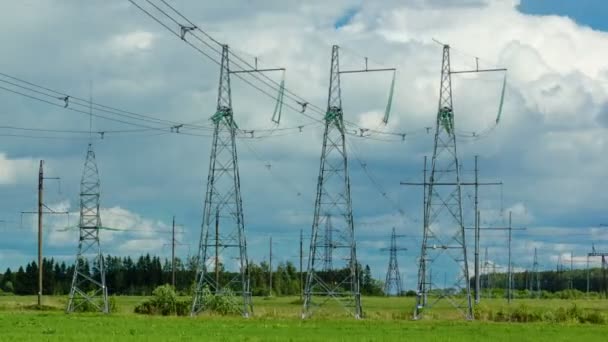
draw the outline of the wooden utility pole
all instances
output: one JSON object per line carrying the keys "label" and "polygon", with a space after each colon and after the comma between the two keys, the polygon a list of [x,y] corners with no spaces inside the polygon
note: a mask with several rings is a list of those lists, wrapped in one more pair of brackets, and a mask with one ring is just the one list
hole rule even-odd
{"label": "wooden utility pole", "polygon": [[511,303],[512,297],[512,289],[513,285],[512,276],[512,266],[511,257],[512,253],[511,253],[512,231],[512,212],[509,212],[508,241],[508,303]]}
{"label": "wooden utility pole", "polygon": [[43,184],[44,180],[43,167],[44,161],[40,160],[39,172],[38,183],[38,212],[37,210],[38,216],[38,290],[37,303],[40,308],[41,304],[42,294],[43,288],[43,281],[42,248],[42,243],[43,235],[42,231],[43,221]]}
{"label": "wooden utility pole", "polygon": [[215,261],[214,259],[215,267],[215,277],[216,291],[219,291],[220,287],[219,279],[220,275],[219,264],[219,248],[220,244],[219,227],[219,206],[216,211],[215,230]]}
{"label": "wooden utility pole", "polygon": [[69,214],[69,212],[55,212],[45,205],[43,201],[44,184],[44,179],[48,179],[59,180],[59,177],[44,177],[43,167],[44,165],[44,160],[40,160],[38,180],[38,198],[37,211],[24,211],[20,214],[37,214],[38,222],[38,239],[37,243],[38,261],[38,285],[37,302],[40,307],[42,303],[43,283],[43,250],[42,246],[43,242],[43,213],[44,215],[43,207],[49,210],[47,213],[52,214]]}
{"label": "wooden utility pole", "polygon": [[300,252],[299,256],[300,266],[300,300],[303,300],[303,232],[301,228],[300,230]]}
{"label": "wooden utility pole", "polygon": [[269,246],[269,295],[267,296],[271,297],[272,295],[272,236],[270,237]]}
{"label": "wooden utility pole", "polygon": [[175,262],[176,264],[175,255],[175,246],[176,242],[175,237],[175,216],[174,214],[172,221],[172,285],[174,289],[176,288],[175,277]]}

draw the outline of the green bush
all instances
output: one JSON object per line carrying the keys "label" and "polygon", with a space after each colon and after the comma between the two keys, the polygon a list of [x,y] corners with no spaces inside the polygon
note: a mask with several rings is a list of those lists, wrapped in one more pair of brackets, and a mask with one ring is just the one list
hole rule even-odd
{"label": "green bush", "polygon": [[224,289],[221,293],[217,294],[213,294],[208,288],[209,287],[204,287],[202,291],[202,302],[204,305],[205,310],[217,313],[221,315],[228,315],[241,314],[242,310],[240,300],[237,299],[232,290],[228,289]]}
{"label": "green bush", "polygon": [[156,288],[152,293],[153,297],[139,304],[134,308],[134,312],[140,314],[157,315],[161,315],[165,316],[170,315],[187,316],[190,312],[190,300],[179,300],[175,291],[171,285],[163,285]]}

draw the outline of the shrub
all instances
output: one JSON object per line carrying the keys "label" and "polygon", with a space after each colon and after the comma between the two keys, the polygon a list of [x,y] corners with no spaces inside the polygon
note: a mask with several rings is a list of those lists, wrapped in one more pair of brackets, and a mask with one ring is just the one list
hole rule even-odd
{"label": "shrub", "polygon": [[202,291],[202,301],[204,304],[206,310],[211,311],[217,313],[221,315],[240,314],[242,312],[241,305],[240,301],[236,299],[233,291],[229,289],[224,289],[221,293],[217,294],[213,294],[208,288],[209,287],[204,287]]}
{"label": "shrub", "polygon": [[139,314],[158,315],[173,315],[184,316],[189,314],[190,310],[190,300],[179,300],[172,286],[170,285],[163,285],[156,288],[152,293],[153,297],[139,304],[135,307],[134,312]]}

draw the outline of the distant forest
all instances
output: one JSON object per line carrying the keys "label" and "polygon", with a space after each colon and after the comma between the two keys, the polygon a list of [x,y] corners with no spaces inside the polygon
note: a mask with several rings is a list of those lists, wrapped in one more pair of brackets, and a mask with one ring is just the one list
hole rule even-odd
{"label": "distant forest", "polygon": [[[135,260],[130,257],[115,257],[109,256],[105,257],[106,277],[109,295],[150,295],[157,286],[172,283],[172,269],[170,259],[162,259],[156,256],[144,255]],[[0,291],[8,293],[13,293],[19,295],[32,295],[37,293],[38,265],[33,260],[24,267],[19,267],[16,272],[8,268],[4,274],[0,273]],[[70,289],[74,267],[63,262],[59,263],[52,259],[45,259],[43,261],[43,293],[55,295],[67,295]],[[272,295],[300,295],[300,280],[301,274],[291,262],[277,264],[273,269],[272,276]],[[185,294],[191,294],[195,276],[196,264],[194,259],[183,260],[176,258],[175,286],[178,293]],[[265,261],[258,264],[250,263],[249,267],[251,291],[254,296],[264,296],[269,294],[269,265]],[[360,281],[362,295],[382,295],[382,283],[372,278],[370,266],[360,267]],[[339,279],[346,270],[339,270],[332,274],[321,271],[319,275]],[[220,277],[224,279],[231,279],[234,275],[227,272],[221,272]],[[90,273],[99,272],[93,268]]]}
{"label": "distant forest", "polygon": [[[135,260],[130,257],[119,257],[107,256],[105,260],[106,272],[106,281],[110,295],[150,295],[156,287],[165,284],[172,284],[171,261],[156,256],[144,255]],[[37,283],[38,265],[33,260],[24,267],[19,267],[16,272],[8,268],[0,277],[0,292],[11,293],[19,295],[32,295],[37,293]],[[546,292],[557,292],[569,290],[587,291],[587,270],[577,270],[541,271],[540,276],[541,289]],[[69,294],[74,266],[63,262],[59,263],[52,259],[43,259],[43,294],[64,295]],[[280,296],[285,295],[299,295],[301,290],[301,274],[292,262],[278,264],[273,270],[272,294]],[[182,260],[178,258],[176,262],[176,292],[183,294],[191,294],[195,275],[195,259]],[[254,296],[264,296],[269,294],[269,265],[265,261],[259,264],[251,263],[249,267],[251,289]],[[359,266],[361,291],[363,295],[383,295],[383,282],[372,278],[372,270],[367,266]],[[508,283],[506,273],[495,273],[481,276],[482,288],[504,289]],[[535,288],[533,272],[518,272],[513,275],[514,290],[519,291]],[[593,292],[605,292],[605,280],[601,269],[595,268],[589,272],[589,290]],[[346,269],[329,272],[318,272],[322,278],[332,279],[343,279],[348,272]],[[224,279],[231,278],[235,275],[228,272],[221,272],[220,277]],[[407,295],[416,295],[410,290]],[[92,270],[92,274],[98,271]]]}

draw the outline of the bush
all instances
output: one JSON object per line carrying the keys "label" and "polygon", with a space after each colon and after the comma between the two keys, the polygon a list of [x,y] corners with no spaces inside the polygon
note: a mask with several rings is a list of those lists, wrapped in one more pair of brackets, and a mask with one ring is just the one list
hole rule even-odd
{"label": "bush", "polygon": [[172,286],[170,285],[163,285],[156,288],[152,293],[153,297],[139,304],[135,307],[134,312],[140,314],[157,315],[161,315],[165,316],[170,315],[187,316],[190,312],[190,300],[179,300]]}
{"label": "bush", "polygon": [[202,291],[202,302],[204,305],[205,310],[217,313],[221,315],[240,314],[242,313],[241,304],[239,300],[238,301],[233,291],[229,289],[225,289],[219,294],[214,294],[207,288],[209,287],[204,287]]}

